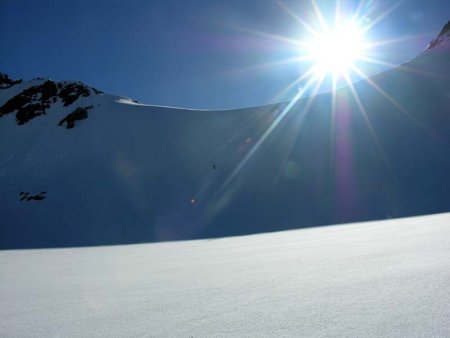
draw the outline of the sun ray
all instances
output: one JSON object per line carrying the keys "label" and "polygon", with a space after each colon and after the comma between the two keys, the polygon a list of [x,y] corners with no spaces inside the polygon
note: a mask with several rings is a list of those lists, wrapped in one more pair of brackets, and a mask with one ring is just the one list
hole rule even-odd
{"label": "sun ray", "polygon": [[255,35],[269,38],[275,40],[283,42],[296,46],[301,47],[305,47],[307,46],[306,42],[302,41],[303,40],[294,39],[279,35],[260,31],[250,29],[237,26],[233,25],[224,25],[227,27],[236,30]]}
{"label": "sun ray", "polygon": [[219,190],[221,190],[227,186],[235,177],[260,147],[264,143],[268,137],[283,119],[292,108],[303,96],[312,85],[316,79],[310,78],[301,91],[298,92],[294,98],[293,98],[276,118],[251,149],[244,158],[238,165],[232,173],[223,184]]}
{"label": "sun ray", "polygon": [[391,68],[395,68],[406,72],[419,74],[423,75],[427,75],[431,77],[437,78],[441,78],[446,79],[450,78],[448,75],[444,75],[426,71],[415,68],[409,67],[404,64],[397,64],[386,61],[373,58],[366,56],[362,56],[360,60],[368,63],[382,65]]}
{"label": "sun ray", "polygon": [[335,7],[335,19],[334,17],[335,22],[335,26],[339,26],[340,24],[341,19],[340,14],[340,0],[336,0]]}
{"label": "sun ray", "polygon": [[367,112],[358,94],[354,85],[351,81],[351,79],[347,76],[346,75],[346,80],[348,84],[348,88],[349,88],[356,103],[361,114],[362,114],[363,118],[378,149],[383,159],[386,163],[387,166],[390,167],[390,165],[387,157],[384,151],[380,141],[373,127]]}
{"label": "sun ray", "polygon": [[383,40],[377,41],[373,41],[369,43],[366,43],[365,46],[368,50],[372,48],[391,44],[395,44],[407,41],[429,36],[431,34],[429,33],[421,33],[423,34],[411,35],[398,38]]}
{"label": "sun ray", "polygon": [[316,0],[311,0],[312,5],[317,18],[321,26],[324,31],[329,31],[329,27],[318,5],[317,6]]}
{"label": "sun ray", "polygon": [[[319,79],[315,80],[312,84],[316,83],[315,84],[311,95],[305,98],[306,104],[298,114],[292,132],[288,135],[289,139],[289,144],[287,148],[284,153],[283,158],[281,161],[279,173],[286,162],[291,152],[296,140],[300,134],[302,124],[303,120],[306,116],[325,78],[325,76],[321,76]],[[279,174],[275,177],[274,183],[279,179]]]}
{"label": "sun ray", "polygon": [[272,97],[268,102],[272,102],[278,100],[288,93],[291,90],[297,85],[303,81],[313,76],[315,72],[315,68],[311,67],[309,69],[298,78],[292,82],[279,92]]}
{"label": "sun ray", "polygon": [[366,0],[361,0],[358,4],[358,5],[351,18],[350,21],[352,24],[356,24],[358,21],[359,19],[360,21],[362,16],[360,14],[362,10],[366,3]]}
{"label": "sun ray", "polygon": [[399,64],[395,64],[390,62],[381,60],[366,56],[362,56],[360,59],[360,61],[364,61],[370,63],[377,64],[389,67],[393,67],[392,68],[400,66]]}
{"label": "sun ray", "polygon": [[333,75],[332,78],[331,102],[330,117],[330,169],[334,168],[333,167],[334,155],[334,148],[335,128],[336,108],[337,94],[336,96],[337,85],[337,81],[336,76]]}
{"label": "sun ray", "polygon": [[400,104],[385,91],[378,85],[369,77],[362,71],[357,67],[355,66],[356,67],[352,67],[353,71],[360,75],[364,80],[383,96],[396,108],[403,113],[409,118],[419,127],[429,134],[431,133],[425,126],[412,115]]}
{"label": "sun ray", "polygon": [[400,0],[395,3],[385,11],[373,20],[370,23],[363,27],[363,31],[362,32],[363,34],[370,30],[371,29],[377,24],[390,14],[401,5],[404,1],[405,0]]}
{"label": "sun ray", "polygon": [[308,56],[298,56],[300,57],[296,57],[288,58],[276,61],[259,64],[243,67],[238,68],[234,69],[224,72],[224,74],[229,74],[238,73],[255,70],[262,69],[279,66],[288,64],[301,62],[306,61],[310,59]]}
{"label": "sun ray", "polygon": [[275,0],[278,5],[289,15],[293,18],[304,28],[311,34],[315,36],[319,35],[318,34],[317,30],[315,30],[312,26],[308,24],[296,14],[282,2],[279,0]]}

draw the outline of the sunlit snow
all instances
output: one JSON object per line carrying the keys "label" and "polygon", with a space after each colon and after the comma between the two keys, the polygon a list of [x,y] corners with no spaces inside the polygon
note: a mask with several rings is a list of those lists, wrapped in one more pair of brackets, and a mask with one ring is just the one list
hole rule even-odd
{"label": "sunlit snow", "polygon": [[450,336],[450,213],[415,218],[327,227],[221,239],[138,245],[64,249],[0,251],[0,337],[281,337],[285,336],[308,337],[440,337]]}

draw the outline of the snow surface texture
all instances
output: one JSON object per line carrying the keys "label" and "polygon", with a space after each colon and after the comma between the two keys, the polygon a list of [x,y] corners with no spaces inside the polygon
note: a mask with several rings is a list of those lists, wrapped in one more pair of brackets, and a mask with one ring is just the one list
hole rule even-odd
{"label": "snow surface texture", "polygon": [[[354,90],[347,88],[301,100],[294,106],[256,151],[255,146],[284,110],[286,104],[227,111],[207,111],[148,106],[126,99],[100,93],[79,83],[58,82],[58,96],[47,100],[37,94],[31,102],[46,109],[44,114],[36,116],[25,104],[22,125],[18,125],[13,111],[0,117],[0,248],[25,248],[98,245],[215,237],[444,212],[450,211],[450,48],[443,44],[430,50],[406,64],[356,84]],[[46,79],[36,79],[0,89],[0,107],[27,88],[44,84]],[[71,90],[77,86],[81,96],[66,95],[66,102],[62,101],[60,92],[65,88]],[[46,196],[41,199],[22,200],[25,193],[29,196]],[[331,110],[334,93],[336,111]]]}
{"label": "snow surface texture", "polygon": [[0,251],[0,337],[295,337],[450,337],[450,213],[430,216],[308,229],[222,239],[89,248]]}

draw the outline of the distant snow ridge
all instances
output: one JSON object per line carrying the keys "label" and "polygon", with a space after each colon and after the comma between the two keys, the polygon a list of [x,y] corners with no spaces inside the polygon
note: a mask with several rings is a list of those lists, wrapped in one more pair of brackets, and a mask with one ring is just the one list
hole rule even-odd
{"label": "distant snow ridge", "polygon": [[444,44],[450,44],[450,20],[443,28],[439,35],[431,41],[429,45],[426,50],[427,50],[440,46]]}

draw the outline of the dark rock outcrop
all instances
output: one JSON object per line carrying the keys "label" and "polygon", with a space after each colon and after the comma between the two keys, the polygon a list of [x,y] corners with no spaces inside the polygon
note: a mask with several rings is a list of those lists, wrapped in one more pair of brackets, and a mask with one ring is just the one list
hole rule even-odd
{"label": "dark rock outcrop", "polygon": [[445,26],[444,26],[439,35],[440,36],[441,36],[449,32],[450,32],[450,19]]}
{"label": "dark rock outcrop", "polygon": [[0,72],[0,89],[6,89],[11,87],[22,82],[22,80],[21,79],[17,80],[13,80],[9,78],[8,74]]}
{"label": "dark rock outcrop", "polygon": [[[55,82],[51,80],[46,80],[42,78],[35,78],[34,81],[46,81],[41,84],[33,86],[24,90],[20,93],[13,97],[0,107],[0,116],[16,112],[16,121],[18,125],[22,125],[38,116],[46,114],[46,110],[50,108],[52,104],[61,99],[64,107],[71,105],[81,97],[88,97],[93,94],[98,95],[104,93],[96,89],[88,86],[80,82]],[[83,119],[87,117],[87,107],[76,110],[67,116],[66,120],[61,120],[60,125],[66,123],[67,128],[73,128],[75,120]],[[0,73],[0,89],[8,88],[22,81],[23,80],[13,80],[9,79],[8,75],[4,73]]]}
{"label": "dark rock outcrop", "polygon": [[440,45],[446,41],[450,41],[450,21],[448,21],[446,25],[443,28],[437,37],[432,40],[429,45],[426,49],[427,50],[431,49]]}
{"label": "dark rock outcrop", "polygon": [[91,89],[94,94],[102,94],[104,93],[94,88],[89,87],[80,82],[76,82],[74,83],[69,83],[67,84],[59,83],[58,86],[60,88],[59,97],[63,102],[63,106],[67,106],[71,104],[81,97],[88,97],[91,93]]}
{"label": "dark rock outcrop", "polygon": [[88,110],[93,108],[93,106],[88,106],[86,107],[79,107],[69,114],[63,119],[58,123],[58,126],[65,126],[67,130],[75,127],[75,121],[83,120],[88,118]]}
{"label": "dark rock outcrop", "polygon": [[0,109],[0,117],[13,112],[16,111],[16,120],[17,124],[21,125],[27,122],[37,116],[43,115],[50,106],[52,100],[57,93],[57,86],[53,81],[49,80],[40,85],[31,87],[23,91],[5,103]]}
{"label": "dark rock outcrop", "polygon": [[70,83],[65,85],[59,84],[61,87],[59,94],[59,98],[63,101],[64,106],[67,106],[71,104],[76,101],[79,97],[83,96],[84,97],[88,97],[90,94],[89,88],[86,86],[82,84],[78,83]]}

